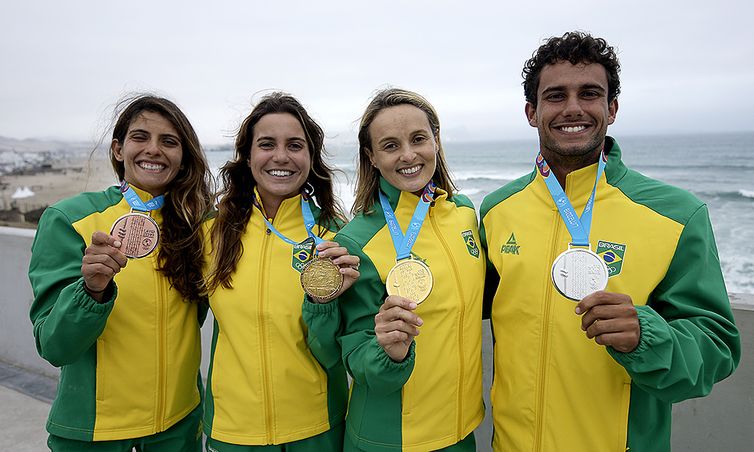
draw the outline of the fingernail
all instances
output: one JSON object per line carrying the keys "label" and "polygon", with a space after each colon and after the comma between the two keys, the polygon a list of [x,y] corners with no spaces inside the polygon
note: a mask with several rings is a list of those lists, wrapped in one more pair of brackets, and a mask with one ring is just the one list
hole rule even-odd
{"label": "fingernail", "polygon": [[121,242],[119,241],[114,241],[114,247],[116,248],[120,248],[121,246]]}
{"label": "fingernail", "polygon": [[423,320],[421,318],[417,317],[417,324],[421,326],[422,324],[423,326]]}
{"label": "fingernail", "polygon": [[410,302],[409,304],[409,308],[411,309],[415,309],[418,305],[414,302]]}

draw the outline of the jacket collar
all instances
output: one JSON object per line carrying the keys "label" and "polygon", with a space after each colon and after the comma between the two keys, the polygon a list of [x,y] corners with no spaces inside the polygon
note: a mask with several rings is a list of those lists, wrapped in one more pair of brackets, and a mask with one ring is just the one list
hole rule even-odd
{"label": "jacket collar", "polygon": [[[280,216],[286,216],[293,212],[300,212],[301,193],[289,198],[284,199],[281,203],[276,214],[276,218]],[[264,209],[263,201],[258,191],[257,186],[254,186],[254,195],[259,202],[259,204],[261,207],[261,212],[269,221],[269,217]]]}
{"label": "jacket collar", "polygon": [[[380,175],[379,186],[380,190],[386,195],[392,208],[396,209],[400,199],[403,197],[404,201],[409,203],[411,205],[415,205],[418,203],[419,197],[413,193],[409,192],[404,192],[393,186],[385,179]],[[434,201],[438,201],[447,198],[447,192],[438,187],[435,192]]]}

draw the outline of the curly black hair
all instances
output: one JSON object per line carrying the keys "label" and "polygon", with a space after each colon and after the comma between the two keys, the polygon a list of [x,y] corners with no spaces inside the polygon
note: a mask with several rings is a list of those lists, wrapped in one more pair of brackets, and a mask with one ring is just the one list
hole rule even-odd
{"label": "curly black hair", "polygon": [[537,93],[542,69],[547,65],[567,61],[573,64],[589,64],[596,63],[600,64],[606,69],[608,84],[608,102],[612,102],[620,94],[620,81],[619,77],[620,65],[613,47],[608,45],[604,39],[594,37],[586,33],[578,31],[566,32],[562,37],[551,37],[532,54],[532,58],[526,61],[522,72],[525,97],[527,101],[535,106],[537,105]]}

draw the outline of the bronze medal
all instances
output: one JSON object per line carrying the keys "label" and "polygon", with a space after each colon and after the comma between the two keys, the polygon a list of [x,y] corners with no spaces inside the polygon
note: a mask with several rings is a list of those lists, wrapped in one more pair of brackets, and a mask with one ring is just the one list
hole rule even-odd
{"label": "bronze medal", "polygon": [[155,220],[145,214],[132,212],[117,219],[113,225],[110,234],[122,243],[120,249],[128,258],[141,258],[150,254],[157,246],[159,242],[160,234],[159,228]]}
{"label": "bronze medal", "polygon": [[398,262],[389,272],[386,279],[386,287],[388,295],[397,295],[411,300],[419,304],[426,300],[432,291],[433,283],[433,276],[428,266],[424,263],[418,260],[410,259],[405,259]]}
{"label": "bronze medal", "polygon": [[331,259],[315,257],[307,263],[301,272],[300,280],[302,288],[310,297],[323,301],[329,301],[339,292],[343,285],[344,277],[339,271],[339,267],[330,260]]}

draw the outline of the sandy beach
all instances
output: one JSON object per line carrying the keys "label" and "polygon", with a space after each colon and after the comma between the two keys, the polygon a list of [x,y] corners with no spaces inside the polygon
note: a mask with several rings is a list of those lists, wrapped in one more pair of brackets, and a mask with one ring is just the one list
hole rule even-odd
{"label": "sandy beach", "polygon": [[[99,154],[93,156],[72,154],[50,161],[46,161],[44,165],[15,173],[0,176],[0,225],[32,228],[36,227],[36,221],[44,208],[60,200],[85,191],[98,191],[116,183],[116,177],[107,158]],[[26,187],[35,194],[29,197],[17,199],[11,198],[17,189]]]}

